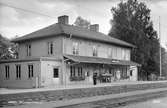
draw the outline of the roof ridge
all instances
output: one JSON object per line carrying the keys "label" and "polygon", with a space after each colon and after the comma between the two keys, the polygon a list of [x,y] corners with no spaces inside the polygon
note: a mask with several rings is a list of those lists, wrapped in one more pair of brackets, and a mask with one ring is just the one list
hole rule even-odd
{"label": "roof ridge", "polygon": [[43,37],[57,35],[62,33],[65,34],[71,34],[79,38],[83,38],[87,39],[100,41],[103,42],[111,43],[116,45],[120,45],[128,47],[133,47],[135,46],[131,44],[122,40],[115,38],[103,33],[95,31],[92,31],[89,29],[84,28],[72,25],[66,24],[55,23],[53,24],[48,26],[40,29],[28,34],[21,37],[19,37],[11,41],[15,42],[19,42],[32,39],[42,38]]}

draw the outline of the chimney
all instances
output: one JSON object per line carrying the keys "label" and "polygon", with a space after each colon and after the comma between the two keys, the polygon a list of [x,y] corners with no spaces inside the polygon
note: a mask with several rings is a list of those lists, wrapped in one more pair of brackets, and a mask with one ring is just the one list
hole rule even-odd
{"label": "chimney", "polygon": [[58,19],[58,23],[63,24],[68,24],[69,22],[68,20],[68,16],[66,15],[62,15],[64,16],[59,16]]}
{"label": "chimney", "polygon": [[92,24],[94,25],[90,25],[90,30],[93,31],[99,32],[99,24]]}

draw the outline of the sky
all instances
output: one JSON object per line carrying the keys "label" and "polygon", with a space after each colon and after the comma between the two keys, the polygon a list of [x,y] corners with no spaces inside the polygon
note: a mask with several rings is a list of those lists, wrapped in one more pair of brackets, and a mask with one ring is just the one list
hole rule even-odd
{"label": "sky", "polygon": [[[0,34],[10,39],[11,39],[17,36],[19,37],[37,30],[45,27],[52,24],[57,23],[57,17],[63,15],[68,15],[69,17],[69,23],[72,24],[74,23],[76,18],[80,16],[87,20],[91,22],[91,24],[99,24],[100,28],[100,32],[107,34],[111,28],[110,20],[112,19],[112,15],[111,10],[112,7],[116,7],[117,5],[121,0],[0,0]],[[151,10],[151,19],[153,22],[155,30],[159,31],[159,23],[160,21],[161,41],[161,45],[167,48],[167,0],[139,0],[137,1],[142,1],[146,3],[147,5]],[[29,11],[24,11],[27,10]]]}

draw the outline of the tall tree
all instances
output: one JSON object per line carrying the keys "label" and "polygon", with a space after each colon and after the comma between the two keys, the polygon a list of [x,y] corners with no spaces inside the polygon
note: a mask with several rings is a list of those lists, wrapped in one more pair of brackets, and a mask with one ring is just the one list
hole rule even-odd
{"label": "tall tree", "polygon": [[159,54],[158,52],[159,48],[159,44],[156,31],[154,30],[152,21],[150,19],[150,12],[151,10],[143,3],[136,0],[129,0],[126,2],[120,2],[117,7],[112,8],[111,11],[113,15],[113,20],[111,20],[112,27],[109,33],[110,36],[126,41],[135,45],[136,45],[137,48],[133,50],[132,51],[132,60],[141,64],[142,65],[141,70],[141,72],[139,72],[139,76],[140,78],[144,78],[145,76],[146,80],[149,74],[153,73],[158,75],[159,73],[159,62],[157,62],[159,58]]}
{"label": "tall tree", "polygon": [[161,55],[162,69],[162,76],[166,77],[167,79],[167,50],[166,52],[165,48],[161,48]]}
{"label": "tall tree", "polygon": [[78,16],[75,21],[74,24],[75,26],[84,27],[82,28],[87,28],[88,29],[90,25],[90,22],[89,21],[85,19],[80,16]]}

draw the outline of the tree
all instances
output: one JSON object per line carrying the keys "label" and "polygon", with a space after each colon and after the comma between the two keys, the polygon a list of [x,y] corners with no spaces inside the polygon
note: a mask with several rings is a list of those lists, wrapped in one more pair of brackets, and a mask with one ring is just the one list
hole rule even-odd
{"label": "tree", "polygon": [[149,74],[153,73],[157,75],[159,74],[159,44],[157,36],[157,32],[154,30],[152,21],[150,19],[150,12],[151,10],[147,8],[147,6],[143,3],[136,0],[129,0],[126,2],[120,2],[117,7],[113,7],[111,10],[111,11],[113,15],[113,20],[111,20],[112,27],[109,33],[110,36],[126,41],[132,44],[136,45],[137,48],[132,50],[132,57],[131,59],[136,62],[141,64],[142,65],[139,74],[140,79],[145,77],[147,79]]}
{"label": "tree", "polygon": [[90,22],[85,19],[84,19],[80,16],[78,16],[75,21],[74,24],[75,26],[84,27],[82,28],[87,28],[88,29],[90,25]]}
{"label": "tree", "polygon": [[167,50],[166,52],[165,48],[162,47],[161,50],[161,56],[162,70],[162,76],[166,77],[167,79]]}
{"label": "tree", "polygon": [[18,45],[10,42],[10,40],[4,37],[0,34],[0,60],[5,59],[12,59],[17,58],[18,52]]}

